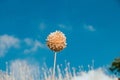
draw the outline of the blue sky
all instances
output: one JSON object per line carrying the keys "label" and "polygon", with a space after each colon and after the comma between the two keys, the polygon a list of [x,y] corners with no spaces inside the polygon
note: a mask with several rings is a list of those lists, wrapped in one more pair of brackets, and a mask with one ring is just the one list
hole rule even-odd
{"label": "blue sky", "polygon": [[67,47],[61,52],[57,55],[57,63],[60,64],[64,64],[66,60],[71,63],[72,66],[77,66],[82,65],[86,66],[91,63],[93,59],[95,62],[95,68],[97,68],[106,65],[110,65],[114,58],[120,55],[120,22],[120,1],[118,0],[98,0],[100,1],[94,0],[58,0],[60,1],[52,0],[0,0],[0,64],[1,62],[0,68],[4,70],[5,62],[9,62],[18,59],[24,59],[29,61],[30,62],[36,62],[40,64],[41,66],[45,61],[48,66],[52,66],[53,64],[53,53],[46,47],[45,42],[46,44],[45,39],[47,38],[48,34],[57,30],[61,31],[66,35],[67,39]]}

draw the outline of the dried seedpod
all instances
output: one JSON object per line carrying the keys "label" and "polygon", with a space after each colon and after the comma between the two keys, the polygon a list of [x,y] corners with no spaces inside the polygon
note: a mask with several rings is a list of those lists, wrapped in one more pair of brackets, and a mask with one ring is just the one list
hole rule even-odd
{"label": "dried seedpod", "polygon": [[63,33],[59,31],[55,31],[55,32],[49,34],[51,35],[48,35],[47,40],[47,46],[53,51],[58,52],[62,50],[66,47],[66,38],[64,34]]}
{"label": "dried seedpod", "polygon": [[60,31],[57,31],[50,33],[48,36],[46,41],[48,42],[46,43],[49,48],[53,51],[55,52],[54,55],[54,62],[53,73],[52,80],[55,80],[55,74],[56,60],[56,56],[57,52],[61,51],[62,50],[66,47],[66,38],[64,34]]}

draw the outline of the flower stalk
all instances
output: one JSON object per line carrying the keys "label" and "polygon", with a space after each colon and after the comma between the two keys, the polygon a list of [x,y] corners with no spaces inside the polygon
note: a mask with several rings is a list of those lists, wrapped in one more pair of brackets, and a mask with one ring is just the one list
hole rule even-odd
{"label": "flower stalk", "polygon": [[57,54],[58,53],[54,52],[54,62],[53,73],[52,78],[53,76],[53,80],[55,80],[55,76],[56,64],[56,58]]}
{"label": "flower stalk", "polygon": [[52,80],[55,80],[55,76],[56,64],[56,58],[57,52],[59,52],[65,48],[66,46],[66,38],[64,34],[60,31],[56,31],[54,32],[49,34],[46,40],[48,41],[46,42],[47,46],[51,49],[50,50],[54,51],[54,63],[52,75]]}

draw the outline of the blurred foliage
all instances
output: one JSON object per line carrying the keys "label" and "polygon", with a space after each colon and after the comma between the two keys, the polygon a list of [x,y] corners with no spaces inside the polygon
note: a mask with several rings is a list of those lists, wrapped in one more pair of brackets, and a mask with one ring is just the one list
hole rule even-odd
{"label": "blurred foliage", "polygon": [[[113,71],[111,72],[115,73],[116,76],[119,76],[120,72],[120,56],[119,58],[115,58],[111,65],[109,69],[111,70],[109,71]],[[119,78],[119,80],[120,80],[120,79]]]}

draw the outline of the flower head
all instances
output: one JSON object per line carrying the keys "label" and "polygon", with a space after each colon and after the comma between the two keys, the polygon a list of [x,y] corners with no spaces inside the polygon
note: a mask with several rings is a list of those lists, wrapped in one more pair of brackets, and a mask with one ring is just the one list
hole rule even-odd
{"label": "flower head", "polygon": [[47,46],[53,51],[58,52],[62,50],[66,47],[66,38],[64,34],[63,33],[59,31],[55,31],[55,32],[49,34],[51,35],[48,35],[47,40]]}

